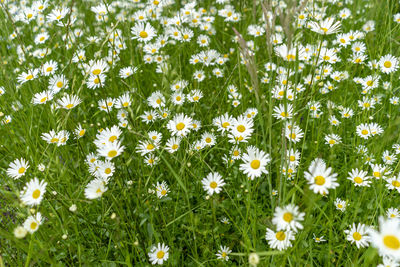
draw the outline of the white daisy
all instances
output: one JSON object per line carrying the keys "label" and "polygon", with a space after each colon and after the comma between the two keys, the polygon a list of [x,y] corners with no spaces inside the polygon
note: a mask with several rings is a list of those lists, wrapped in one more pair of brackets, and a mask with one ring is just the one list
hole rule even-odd
{"label": "white daisy", "polygon": [[20,193],[20,198],[23,203],[30,206],[39,205],[43,198],[44,193],[45,195],[47,183],[44,181],[39,181],[36,177],[33,179],[25,185],[23,190]]}
{"label": "white daisy", "polygon": [[329,193],[328,189],[334,189],[340,185],[336,182],[337,174],[332,172],[332,168],[326,166],[325,162],[321,159],[317,157],[310,165],[307,171],[304,173],[305,177],[310,185],[310,189],[314,191],[314,193],[318,193],[324,195]]}
{"label": "white daisy", "polygon": [[29,167],[29,162],[22,158],[18,159],[17,159],[10,163],[9,167],[7,170],[7,175],[11,177],[12,178],[17,179],[25,175],[26,171]]}
{"label": "white daisy", "polygon": [[202,182],[204,190],[206,191],[208,195],[210,195],[215,194],[213,193],[219,194],[225,184],[225,183],[220,174],[216,172],[212,173],[209,173],[206,178],[203,178],[201,182]]}
{"label": "white daisy", "polygon": [[269,154],[268,154],[261,150],[253,146],[249,146],[247,149],[247,153],[242,154],[242,161],[245,162],[240,165],[240,170],[245,174],[252,180],[257,177],[260,177],[263,173],[266,174],[268,173],[266,166],[270,161],[271,160]]}
{"label": "white daisy", "polygon": [[153,265],[158,264],[160,265],[164,263],[169,257],[169,247],[163,243],[158,243],[157,246],[153,246],[148,254],[150,259],[150,261]]}

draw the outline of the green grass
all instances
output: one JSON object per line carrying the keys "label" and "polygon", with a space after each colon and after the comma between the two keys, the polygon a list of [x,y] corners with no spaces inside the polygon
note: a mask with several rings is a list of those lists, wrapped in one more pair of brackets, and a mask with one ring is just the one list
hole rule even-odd
{"label": "green grass", "polygon": [[[238,23],[225,22],[218,14],[206,13],[216,17],[213,26],[217,34],[210,35],[210,48],[228,56],[230,60],[220,67],[224,74],[224,78],[217,78],[210,73],[215,66],[189,65],[190,56],[204,50],[196,42],[197,35],[207,33],[195,28],[192,42],[171,44],[161,49],[163,56],[168,55],[168,71],[156,74],[156,63],[146,64],[142,58],[145,54],[136,41],[130,39],[134,22],[129,20],[117,22],[115,13],[109,14],[108,22],[98,22],[90,8],[100,3],[76,0],[72,1],[52,1],[44,13],[48,14],[52,8],[63,4],[76,9],[77,22],[70,27],[60,27],[52,23],[46,28],[50,38],[42,45],[35,44],[34,39],[39,29],[46,29],[35,21],[28,24],[17,21],[10,6],[22,4],[18,1],[8,1],[0,6],[0,86],[4,86],[5,94],[0,96],[0,120],[9,115],[13,118],[10,124],[0,124],[0,266],[121,266],[150,266],[148,254],[152,246],[160,242],[170,246],[167,266],[247,266],[249,253],[256,252],[260,255],[260,266],[373,266],[382,262],[374,246],[359,249],[348,241],[344,232],[352,223],[378,226],[378,216],[386,216],[386,210],[391,207],[398,208],[398,192],[386,188],[384,179],[373,179],[371,187],[356,187],[347,178],[351,169],[358,168],[373,173],[364,156],[356,151],[357,145],[365,145],[378,164],[382,162],[382,154],[386,149],[393,153],[392,145],[399,142],[399,107],[389,103],[390,97],[399,96],[398,72],[387,74],[348,61],[352,54],[349,46],[337,54],[342,61],[332,65],[334,71],[347,71],[350,77],[338,83],[327,77],[335,86],[335,90],[326,94],[319,93],[319,83],[305,85],[306,91],[298,94],[293,102],[274,99],[271,92],[276,84],[277,72],[268,72],[270,83],[261,83],[267,61],[294,72],[289,79],[293,84],[303,84],[306,75],[318,75],[316,65],[308,64],[301,73],[298,69],[299,61],[287,62],[269,50],[265,35],[255,38],[248,34],[247,27],[252,24],[262,25],[262,10],[260,1],[230,1],[236,10],[242,14]],[[375,20],[375,29],[359,41],[366,43],[367,62],[389,54],[399,57],[399,24],[393,21],[393,15],[400,12],[399,4],[394,1],[372,1],[354,0],[340,7],[318,1],[309,1],[315,6],[327,6],[327,15],[336,17],[343,7],[350,9],[352,16],[342,22],[341,32],[360,30],[366,21]],[[109,114],[98,109],[98,101],[109,97],[116,98],[129,91],[133,100],[128,109],[128,128],[121,128],[125,151],[113,160],[115,171],[101,199],[88,200],[84,193],[86,186],[93,178],[85,161],[87,154],[97,151],[94,142],[99,129],[119,124],[115,107]],[[145,124],[139,116],[152,109],[147,104],[147,98],[158,89],[166,97],[171,119],[175,114],[183,113],[201,122],[202,128],[184,138],[178,151],[172,155],[162,148],[157,150],[158,164],[149,168],[136,150],[139,141],[145,140],[148,132],[153,130],[163,133],[162,145],[171,137],[167,127],[168,119]],[[218,133],[212,119],[227,112],[236,118],[250,108],[257,108],[258,114],[254,119],[254,132],[248,143],[239,143],[243,153],[250,144],[269,154],[272,159],[267,168],[270,173],[250,181],[239,168],[241,159],[227,165],[221,158],[229,154],[232,147],[227,136]],[[85,49],[87,60],[106,57],[112,48],[107,31],[116,26],[121,32],[127,48],[118,54],[119,60],[110,65],[105,86],[94,90],[88,89],[78,64],[70,62],[78,48]],[[291,247],[281,252],[270,248],[265,238],[266,228],[276,229],[272,222],[275,209],[291,203],[296,204],[305,215],[304,228],[297,233]],[[63,74],[69,82],[69,89],[63,89],[49,104],[32,105],[33,95],[47,89],[49,77],[42,76],[21,85],[16,80],[20,73],[39,66],[51,59],[58,63],[57,74]],[[339,186],[325,197],[312,192],[303,174],[316,157],[323,158],[338,176]],[[294,106],[293,121],[303,130],[304,136],[299,143],[290,143],[281,133],[286,124],[272,116],[274,106],[290,103]],[[352,79],[375,74],[380,77],[381,83],[368,96],[382,96],[381,101],[371,110],[361,110],[356,102],[362,98],[360,86]],[[48,183],[43,201],[32,211],[20,201],[20,191],[34,176]],[[174,105],[169,99],[171,94],[170,85],[179,80],[188,80],[187,94],[192,89],[200,89],[204,96],[198,103],[185,102],[182,106]],[[323,36],[303,27],[297,29],[291,26],[290,30],[295,46],[309,44],[318,48],[323,40],[328,40],[328,48],[334,48],[335,35]],[[253,40],[256,48],[253,67],[258,71],[253,79],[240,57],[241,46],[233,40],[235,34],[232,27],[236,28],[246,41]],[[39,210],[46,219],[36,232],[20,240],[12,232],[31,214]],[[221,193],[207,198],[200,181],[211,172],[220,172],[226,184]],[[291,181],[280,171],[288,148],[296,148],[301,154],[300,164]],[[48,145],[40,136],[53,130],[68,130],[71,135],[65,146]],[[19,157],[28,160],[30,167],[24,176],[14,181],[6,172],[10,163]],[[377,122],[385,131],[380,135],[365,140],[356,135],[356,125]],[[71,110],[60,109],[52,110],[51,105],[65,93],[79,96],[83,102]],[[213,132],[218,138],[215,146],[192,152],[189,147],[205,132]],[[162,200],[149,191],[156,182],[166,181],[171,191]],[[84,31],[84,36],[75,40],[69,50],[62,36],[78,28]],[[234,84],[242,96],[239,107],[232,106],[227,88]],[[354,117],[347,119],[341,118],[338,108],[327,107],[328,101],[354,110]],[[311,101],[319,101],[322,113],[319,119],[313,119],[307,104]],[[233,250],[227,262],[217,259],[216,254],[221,244]],[[138,67],[140,71],[126,79],[120,79],[119,69],[128,66]],[[343,142],[332,147],[325,144],[324,136],[331,133],[339,135]],[[184,4],[176,3],[164,8],[162,16],[173,17]],[[30,55],[38,48],[51,48],[51,54],[42,59]],[[209,1],[198,1],[198,7],[222,9],[224,5]],[[337,197],[347,201],[348,205],[344,213],[336,209],[334,203]],[[77,140],[72,133],[79,123],[86,129],[86,135]],[[208,77],[202,83],[193,79],[193,72],[203,69]],[[334,114],[342,123],[337,127],[332,126],[327,119]],[[397,159],[390,167],[394,176],[398,174],[399,163]],[[315,243],[312,235],[323,236],[327,242]],[[124,8],[127,18],[140,8]],[[150,21],[159,33],[164,32],[159,22]],[[100,41],[88,43],[87,36],[98,36]],[[381,81],[391,82],[391,88],[385,91]],[[12,40],[8,37],[17,29],[20,35]],[[78,207],[76,213],[68,210],[73,203]],[[277,17],[276,26],[285,23],[282,17]],[[226,225],[219,221],[225,216],[231,223]],[[287,1],[289,7],[284,12],[289,13],[294,1]],[[38,170],[39,163],[46,166],[44,173]],[[278,190],[278,196],[272,196],[272,190]],[[18,56],[18,46],[25,48]],[[18,59],[26,53],[24,61]],[[116,13],[123,11],[117,6]]]}

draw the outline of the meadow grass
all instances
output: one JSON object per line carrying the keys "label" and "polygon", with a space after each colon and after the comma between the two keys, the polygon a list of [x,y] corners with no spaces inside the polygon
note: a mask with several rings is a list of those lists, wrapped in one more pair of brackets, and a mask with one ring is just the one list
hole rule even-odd
{"label": "meadow grass", "polygon": [[[379,231],[379,216],[388,217],[388,208],[399,208],[400,182],[394,183],[399,171],[399,134],[400,123],[398,102],[399,86],[397,69],[386,74],[378,60],[389,53],[398,60],[392,64],[398,66],[400,24],[393,18],[400,11],[398,1],[308,1],[303,4],[298,1],[194,1],[195,7],[188,5],[189,1],[49,1],[42,12],[32,11],[39,6],[31,1],[1,1],[0,23],[0,87],[4,92],[0,99],[0,266],[146,266],[151,264],[150,255],[153,246],[162,242],[170,248],[164,264],[169,266],[247,266],[251,252],[259,256],[259,266],[375,266],[383,261],[376,241],[368,240],[366,247],[359,247],[347,240],[346,231],[354,224],[362,223]],[[296,205],[305,217],[299,221],[303,228],[292,231],[295,238],[281,250],[271,247],[266,239],[266,229],[279,230],[273,221],[277,208]],[[109,178],[89,169],[106,163],[107,157],[98,156],[96,162],[88,163],[88,154],[104,149],[104,145],[95,143],[102,131],[116,125],[122,130],[118,140],[124,147],[111,160],[115,168]],[[309,167],[316,158],[322,158],[337,176],[338,187],[330,187],[326,194],[315,193],[306,177],[306,172],[314,174]],[[182,136],[177,152],[168,153],[166,142],[174,134],[169,125],[180,112],[200,122],[202,127]],[[249,179],[241,165],[247,162],[241,155],[249,152],[250,145],[262,151],[270,157],[263,173]],[[252,131],[241,140],[230,126],[224,134],[214,119],[226,113],[231,114],[231,125],[243,114],[253,123]],[[25,185],[35,177],[48,183],[39,206],[21,201]],[[133,38],[132,28],[140,22],[137,11],[143,11],[157,35],[149,42]],[[151,107],[148,99],[157,91],[162,92],[167,118],[160,117],[149,123],[141,116],[147,112],[164,110]],[[90,89],[87,82],[92,76],[91,60],[103,60],[109,68],[98,88]],[[318,23],[329,16],[340,23],[340,29],[329,35],[316,33],[308,23],[314,21]],[[225,183],[220,192],[208,195],[201,181],[211,173],[219,173]],[[44,218],[34,233],[17,234],[13,231],[38,211]],[[215,49],[224,63],[189,63],[194,54]],[[354,168],[369,172],[370,186],[357,186],[347,178]],[[146,62],[145,44],[154,44],[163,33],[168,42],[152,55],[154,63]],[[51,60],[57,63],[58,69],[47,76],[40,72],[31,80],[21,74],[38,69]],[[141,142],[149,142],[149,131],[162,133],[161,142],[154,142],[155,149],[142,154],[137,150]],[[384,131],[364,138],[356,132],[358,125],[375,122]],[[188,96],[182,105],[173,102],[171,86],[186,80],[188,85],[181,91]],[[9,174],[10,164],[21,157],[30,163],[19,178]],[[174,27],[180,32],[190,28],[194,35],[189,42],[173,37],[173,28],[178,13],[183,19]],[[207,31],[191,23],[185,11],[195,14],[206,24],[206,17],[215,18]],[[304,135],[297,143],[287,138],[287,122],[299,126]],[[43,134],[52,131],[69,131],[65,142],[44,140]],[[59,101],[65,95],[76,95],[82,101],[71,108],[63,108]],[[103,181],[101,193],[92,198],[87,192],[89,183],[96,179]],[[49,84],[50,77],[63,74],[69,85],[60,90]],[[365,52],[357,54],[368,58],[355,63],[352,45],[357,42],[365,43]],[[285,43],[295,49],[295,57],[290,61],[276,50]],[[347,46],[341,46],[337,35],[351,32],[358,37]],[[59,25],[47,15],[61,7],[68,8]],[[290,104],[294,107],[290,119],[280,118],[274,109],[281,104],[287,113]],[[339,59],[332,63],[321,56],[325,48],[333,50]],[[168,184],[169,191],[162,197],[157,196],[156,182]],[[294,167],[287,153],[291,148],[301,153]],[[33,104],[34,95],[43,92],[49,94],[44,103]],[[230,248],[227,260],[216,257],[221,245]],[[128,77],[121,77],[119,69],[130,66],[137,69]],[[249,31],[249,25],[257,25],[266,31],[255,37]],[[201,90],[203,97],[193,103],[188,99],[193,90]],[[130,98],[129,105],[117,108],[121,96],[127,93]],[[209,45],[201,47],[196,38],[202,34],[209,37]],[[331,147],[324,138],[331,133],[340,137]],[[34,43],[40,31],[49,34],[44,43]],[[106,5],[106,14],[98,15],[91,7]],[[97,102],[111,97],[112,104],[102,109]],[[278,32],[283,40],[275,44],[268,37]],[[381,164],[381,178],[374,176],[374,164]],[[216,144],[208,145],[203,133],[210,133]],[[370,74],[378,87],[369,88],[366,80]],[[346,7],[352,13],[346,19],[338,15]],[[231,8],[239,18],[232,22],[227,14]],[[200,70],[207,76],[201,81],[192,75]],[[234,160],[233,149],[236,145],[240,149],[240,158]],[[85,50],[85,59],[74,61],[80,50]],[[307,48],[308,61],[299,57],[303,48]],[[79,124],[85,130],[84,135],[74,134]],[[343,211],[338,209],[337,198],[345,201]],[[355,113],[348,118],[343,115],[346,107]],[[218,77],[211,72],[218,67],[224,75]],[[372,21],[372,31],[362,28],[368,21]],[[329,119],[333,116],[341,123],[335,126]],[[340,71],[340,78],[336,81],[331,74]],[[276,68],[266,69],[267,62],[275,64]],[[393,228],[393,235],[400,236],[399,228]],[[392,256],[399,260],[399,251],[395,249]],[[368,98],[369,107],[358,104]],[[117,117],[118,111],[125,112],[126,118]],[[262,17],[268,14],[271,20],[268,24]],[[308,14],[307,19],[301,20],[298,14]],[[332,67],[329,76],[322,69]],[[155,59],[158,55],[164,56],[160,63]],[[164,18],[171,18],[167,25],[163,25]],[[34,13],[32,21],[28,16],[29,11]],[[274,93],[277,87],[284,95]],[[314,239],[323,236],[324,242]],[[287,99],[291,91],[294,99]],[[295,90],[301,85],[304,90]]]}

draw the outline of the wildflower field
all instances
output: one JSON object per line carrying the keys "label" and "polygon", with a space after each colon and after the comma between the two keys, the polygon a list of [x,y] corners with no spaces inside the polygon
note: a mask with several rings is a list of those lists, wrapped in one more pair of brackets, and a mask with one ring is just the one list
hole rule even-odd
{"label": "wildflower field", "polygon": [[0,266],[267,266],[400,266],[400,115],[399,110],[400,2],[385,0],[116,0],[0,0]]}

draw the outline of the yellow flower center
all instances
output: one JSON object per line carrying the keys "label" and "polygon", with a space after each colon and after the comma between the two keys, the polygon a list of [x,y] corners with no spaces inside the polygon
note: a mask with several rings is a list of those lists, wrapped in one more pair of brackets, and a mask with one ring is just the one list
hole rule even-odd
{"label": "yellow flower center", "polygon": [[146,148],[148,150],[153,150],[154,149],[154,145],[152,144],[148,144]]}
{"label": "yellow flower center", "polygon": [[258,169],[260,166],[260,161],[256,159],[254,160],[250,163],[251,168],[256,169]]}
{"label": "yellow flower center", "polygon": [[205,140],[206,143],[211,143],[212,139],[209,137],[208,136]]}
{"label": "yellow flower center", "polygon": [[283,217],[284,221],[289,222],[291,222],[293,219],[293,215],[289,212],[285,212],[287,213],[284,213]]}
{"label": "yellow flower center", "polygon": [[158,251],[157,253],[157,257],[158,259],[162,259],[164,257],[165,253],[164,251]]}
{"label": "yellow flower center", "polygon": [[214,181],[213,180],[210,184],[210,187],[213,189],[217,188],[217,183]]}
{"label": "yellow flower center", "polygon": [[364,135],[367,135],[369,133],[368,130],[365,129],[360,132]]}
{"label": "yellow flower center", "polygon": [[357,241],[361,240],[362,236],[360,233],[356,232],[354,232],[353,235],[353,239]]}
{"label": "yellow flower center", "polygon": [[288,54],[287,56],[287,60],[289,61],[293,61],[296,60],[296,56],[292,54]]}
{"label": "yellow flower center", "polygon": [[181,122],[177,124],[176,127],[177,130],[180,131],[185,128],[185,124]]}
{"label": "yellow flower center", "polygon": [[101,71],[100,69],[96,69],[92,71],[93,75],[98,75],[102,72]]}
{"label": "yellow flower center", "polygon": [[378,171],[374,171],[373,174],[374,177],[379,178],[381,177],[381,173]]}
{"label": "yellow flower center", "polygon": [[[222,127],[225,128],[226,128],[231,125],[230,124],[229,122],[224,122],[223,124],[222,122]],[[239,130],[239,129],[238,128],[238,130]]]}
{"label": "yellow flower center", "polygon": [[23,174],[24,173],[26,169],[24,167],[20,167],[22,168],[19,168],[18,172],[19,174]]}
{"label": "yellow flower center", "polygon": [[363,180],[362,178],[357,176],[357,177],[354,178],[354,182],[358,184],[360,184],[364,181]]}
{"label": "yellow flower center", "polygon": [[40,197],[41,193],[42,192],[38,189],[37,189],[32,193],[32,197],[35,199],[38,199]]}
{"label": "yellow flower center", "polygon": [[394,180],[393,182],[392,180],[392,185],[395,187],[399,187],[400,186],[400,182],[396,180]]}
{"label": "yellow flower center", "polygon": [[63,86],[63,82],[59,81],[56,83],[56,85],[59,89],[60,88]]}
{"label": "yellow flower center", "polygon": [[32,76],[31,74],[27,76],[26,79],[27,80],[31,80],[33,78],[33,74]]}
{"label": "yellow flower center", "polygon": [[116,150],[112,150],[108,152],[108,157],[112,158],[116,156],[117,155],[117,151]]}
{"label": "yellow flower center", "polygon": [[83,136],[85,134],[85,130],[83,129],[79,132],[79,136]]}
{"label": "yellow flower center", "polygon": [[237,130],[242,133],[242,131],[243,133],[246,129],[244,125],[239,125],[238,127],[237,125]]}
{"label": "yellow flower center", "polygon": [[43,103],[47,100],[47,97],[45,97],[41,99],[40,102]]}
{"label": "yellow flower center", "polygon": [[37,223],[36,222],[32,222],[30,225],[30,227],[33,231],[34,230],[37,228]]}
{"label": "yellow flower center", "polygon": [[276,233],[276,239],[280,241],[282,241],[286,238],[286,234],[282,231],[280,231]]}
{"label": "yellow flower center", "polygon": [[400,243],[399,239],[395,236],[393,235],[386,235],[385,237],[384,235],[383,241],[384,245],[389,248],[394,250],[398,250],[400,247]]}
{"label": "yellow flower center", "polygon": [[117,136],[114,135],[110,137],[109,140],[109,141],[113,143],[116,139],[117,141]]}
{"label": "yellow flower center", "polygon": [[141,31],[139,34],[140,37],[143,38],[147,38],[148,37],[148,33],[144,31]]}
{"label": "yellow flower center", "polygon": [[179,146],[177,144],[173,144],[172,147],[173,151],[174,150],[178,149]]}
{"label": "yellow flower center", "polygon": [[383,65],[384,65],[385,68],[390,68],[392,65],[393,64],[389,61],[385,61]]}
{"label": "yellow flower center", "polygon": [[315,180],[315,184],[320,185],[324,185],[325,183],[325,179],[324,177],[319,175],[320,176],[316,176],[314,180]]}

